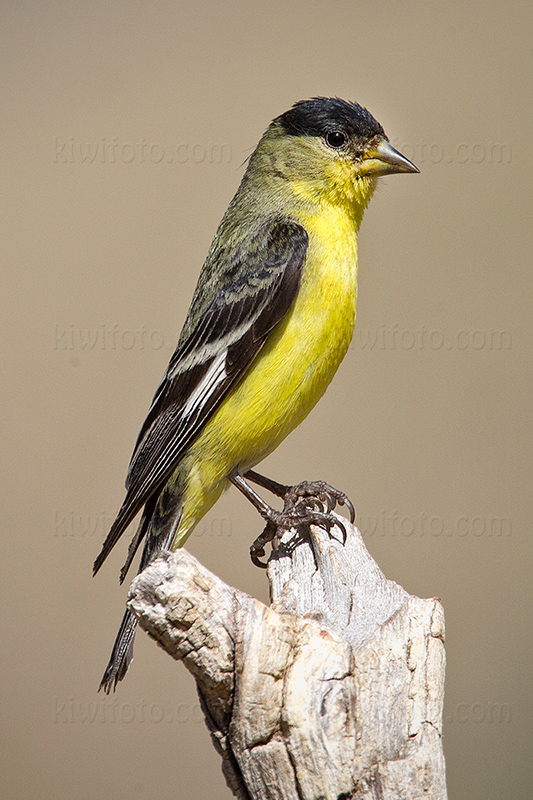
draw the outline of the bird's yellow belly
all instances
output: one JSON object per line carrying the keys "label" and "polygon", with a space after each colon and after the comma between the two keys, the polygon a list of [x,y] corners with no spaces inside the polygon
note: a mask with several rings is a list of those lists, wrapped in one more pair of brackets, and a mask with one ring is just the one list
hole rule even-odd
{"label": "bird's yellow belly", "polygon": [[311,237],[300,288],[294,304],[286,317],[271,334],[253,364],[206,425],[182,461],[183,474],[187,474],[182,523],[174,547],[181,546],[195,525],[218,498],[227,484],[227,474],[236,467],[244,472],[261,461],[302,421],[326,390],[348,348],[354,328],[356,304],[356,239],[353,230],[341,231],[336,227],[334,242],[323,237]]}

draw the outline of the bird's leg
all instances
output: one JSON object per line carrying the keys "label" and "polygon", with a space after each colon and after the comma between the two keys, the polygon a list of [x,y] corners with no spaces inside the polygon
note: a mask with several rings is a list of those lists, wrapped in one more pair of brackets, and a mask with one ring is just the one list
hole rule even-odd
{"label": "bird's leg", "polygon": [[253,482],[269,491],[276,496],[283,498],[291,488],[290,486],[281,484],[252,470],[248,470],[244,476],[246,479]]}
{"label": "bird's leg", "polygon": [[266,566],[258,557],[265,555],[264,547],[267,542],[273,541],[279,528],[288,529],[315,524],[329,532],[334,525],[340,526],[345,541],[347,532],[341,522],[331,513],[337,503],[349,507],[351,522],[355,517],[355,512],[352,504],[346,495],[323,481],[311,482],[303,482],[295,486],[284,486],[251,470],[245,473],[245,477],[284,499],[284,511],[278,511],[270,506],[256,493],[239,472],[235,469],[228,475],[229,479],[250,501],[266,521],[267,525],[259,537],[255,540],[250,549],[252,561],[258,566]]}

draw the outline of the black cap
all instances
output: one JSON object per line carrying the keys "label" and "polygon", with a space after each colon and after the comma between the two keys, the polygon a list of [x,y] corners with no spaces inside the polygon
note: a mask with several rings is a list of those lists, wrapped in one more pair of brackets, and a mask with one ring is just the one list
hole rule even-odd
{"label": "black cap", "polygon": [[365,108],[356,103],[351,103],[339,98],[316,97],[311,99],[297,102],[290,110],[276,118],[273,122],[281,125],[287,135],[298,136],[325,136],[328,132],[341,130],[350,137],[355,136],[366,139],[371,139],[376,136],[385,136],[383,128]]}

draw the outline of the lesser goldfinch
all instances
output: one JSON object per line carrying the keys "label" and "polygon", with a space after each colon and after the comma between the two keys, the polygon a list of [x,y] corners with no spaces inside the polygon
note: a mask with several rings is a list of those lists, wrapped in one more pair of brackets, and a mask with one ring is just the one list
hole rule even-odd
{"label": "lesser goldfinch", "polygon": [[[336,98],[318,97],[297,103],[270,124],[253,153],[239,187],[221,221],[206,258],[179,340],[166,372],[156,392],[133,453],[126,482],[127,495],[93,568],[95,573],[137,513],[145,507],[120,577],[122,582],[141,541],[145,538],[140,571],[163,549],[178,549],[231,481],[252,500],[269,525],[326,519],[334,503],[348,498],[323,484],[324,514],[297,500],[313,491],[292,491],[251,471],[305,418],[327,388],[349,346],[355,323],[357,284],[357,232],[379,176],[419,170],[390,144],[380,123],[362,106]],[[108,693],[124,676],[130,662],[136,621],[126,610],[101,687]],[[247,479],[292,500],[292,511],[276,512],[252,490]]]}

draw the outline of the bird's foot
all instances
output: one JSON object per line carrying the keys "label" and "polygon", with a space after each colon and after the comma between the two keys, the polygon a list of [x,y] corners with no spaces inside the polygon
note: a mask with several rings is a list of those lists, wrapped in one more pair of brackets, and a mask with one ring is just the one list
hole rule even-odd
{"label": "bird's foot", "polygon": [[246,474],[247,478],[263,486],[284,499],[284,508],[279,512],[262,501],[261,506],[255,505],[267,523],[263,531],[250,548],[251,559],[256,566],[265,568],[266,564],[259,559],[265,555],[265,545],[271,541],[273,549],[277,549],[280,531],[316,525],[327,531],[329,535],[334,526],[339,527],[343,534],[343,545],[346,540],[346,528],[332,513],[337,504],[346,506],[349,510],[351,523],[355,520],[355,510],[352,503],[346,495],[323,481],[303,482],[294,486],[280,485],[251,471]]}
{"label": "bird's foot", "polygon": [[299,498],[309,508],[316,508],[329,517],[337,505],[344,506],[348,509],[350,517],[350,522],[355,522],[355,509],[352,503],[345,493],[335,488],[323,481],[304,481],[294,486],[287,487],[287,491],[283,496],[285,505],[290,504],[296,507],[302,504],[298,502]]}

